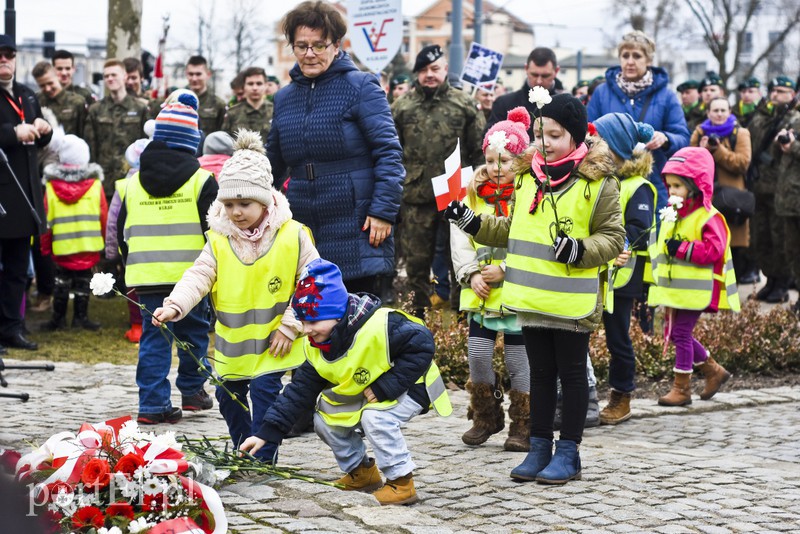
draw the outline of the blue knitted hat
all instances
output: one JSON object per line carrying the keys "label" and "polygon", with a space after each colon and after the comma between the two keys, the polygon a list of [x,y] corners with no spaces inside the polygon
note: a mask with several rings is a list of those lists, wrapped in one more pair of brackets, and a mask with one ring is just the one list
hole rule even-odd
{"label": "blue knitted hat", "polygon": [[634,149],[638,143],[646,143],[651,140],[654,133],[653,127],[647,124],[636,122],[628,113],[609,113],[598,118],[593,123],[600,137],[605,140],[612,152],[624,160],[631,160]]}
{"label": "blue knitted hat", "polygon": [[341,272],[336,265],[326,260],[319,258],[309,263],[302,273],[295,292],[291,301],[291,305],[299,320],[308,321],[317,321],[329,319],[341,319],[346,313],[348,301],[348,293],[343,283]]}
{"label": "blue knitted hat", "polygon": [[186,92],[179,95],[176,100],[164,106],[156,118],[153,139],[163,141],[169,148],[188,151],[195,155],[200,141],[200,132],[198,128],[198,100],[192,93]]}

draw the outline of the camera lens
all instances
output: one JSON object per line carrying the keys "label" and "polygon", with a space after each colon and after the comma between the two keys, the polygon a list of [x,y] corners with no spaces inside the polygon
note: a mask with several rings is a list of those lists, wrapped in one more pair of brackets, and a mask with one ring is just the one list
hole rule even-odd
{"label": "camera lens", "polygon": [[777,137],[778,141],[781,144],[786,144],[790,142],[790,136],[787,134],[783,134]]}

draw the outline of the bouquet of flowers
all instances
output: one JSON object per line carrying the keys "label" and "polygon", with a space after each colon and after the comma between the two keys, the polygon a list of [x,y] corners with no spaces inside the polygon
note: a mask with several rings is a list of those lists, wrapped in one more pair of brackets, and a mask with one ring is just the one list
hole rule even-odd
{"label": "bouquet of flowers", "polygon": [[90,534],[160,533],[224,534],[227,530],[227,522],[220,498],[215,490],[191,478],[197,469],[185,456],[172,431],[157,435],[140,431],[136,423],[127,416],[93,425],[84,422],[77,434],[62,432],[50,437],[42,446],[18,458],[15,471],[17,479],[30,488],[31,509],[41,511],[50,521],[52,532],[78,532]]}

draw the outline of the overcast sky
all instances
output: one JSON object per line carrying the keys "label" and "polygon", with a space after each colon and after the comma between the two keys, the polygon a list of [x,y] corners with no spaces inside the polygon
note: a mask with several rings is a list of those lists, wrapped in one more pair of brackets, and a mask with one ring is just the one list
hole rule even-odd
{"label": "overcast sky", "polygon": [[[607,0],[495,0],[496,5],[503,7],[527,22],[533,23],[538,45],[595,49],[603,43],[600,25],[612,26],[617,23],[603,20],[608,15]],[[85,44],[87,38],[105,38],[107,26],[107,0],[26,0],[16,3],[17,38],[41,38],[43,30],[56,30],[57,45],[78,49]],[[142,48],[155,53],[161,30],[161,17],[170,14],[170,47],[178,43],[197,48],[197,14],[199,9],[207,13],[214,7],[214,20],[218,20],[223,32],[233,6],[240,2],[249,0],[143,0]],[[301,0],[270,0],[258,2],[261,23],[270,26]],[[403,0],[403,14],[414,16],[431,4],[434,0]],[[275,9],[274,5],[280,5],[282,9]],[[612,34],[619,33],[611,29]]]}

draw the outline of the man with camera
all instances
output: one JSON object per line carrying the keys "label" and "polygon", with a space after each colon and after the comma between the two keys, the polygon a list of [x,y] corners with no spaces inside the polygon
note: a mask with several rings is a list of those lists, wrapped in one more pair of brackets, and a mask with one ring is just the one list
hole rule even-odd
{"label": "man with camera", "polygon": [[797,88],[795,82],[786,76],[778,76],[770,81],[768,87],[770,105],[758,106],[750,126],[753,154],[752,162],[748,171],[748,179],[752,182],[756,200],[756,207],[753,219],[753,234],[759,264],[767,279],[767,283],[756,295],[756,299],[772,303],[786,302],[792,275],[800,276],[800,259],[797,254],[800,249],[799,222],[800,206],[800,148],[796,142],[795,133],[800,131],[800,113],[795,109],[797,105]]}

